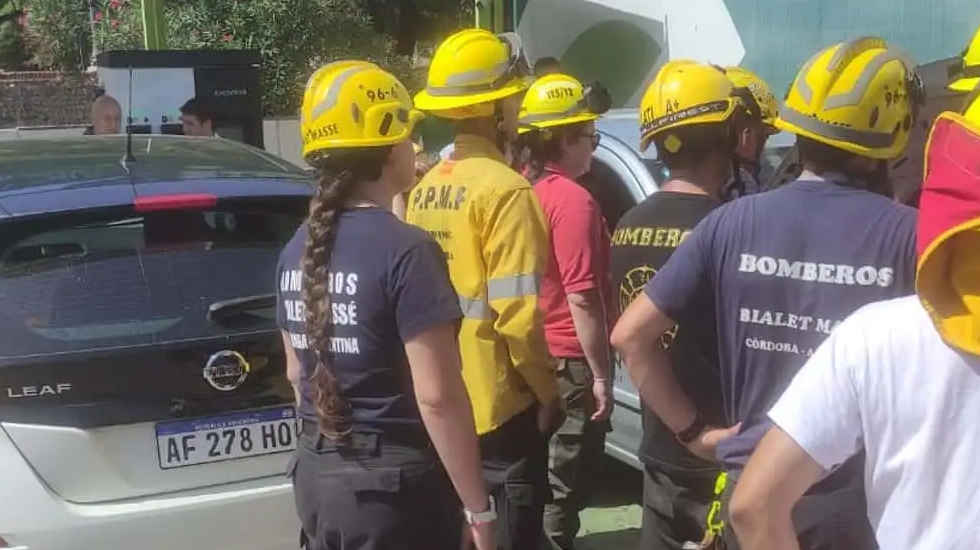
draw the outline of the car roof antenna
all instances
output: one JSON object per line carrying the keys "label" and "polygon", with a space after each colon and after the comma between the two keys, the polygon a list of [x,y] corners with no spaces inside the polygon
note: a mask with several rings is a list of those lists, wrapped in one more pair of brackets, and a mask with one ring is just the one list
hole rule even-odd
{"label": "car roof antenna", "polygon": [[133,120],[132,115],[133,95],[132,91],[133,87],[133,67],[129,66],[129,73],[128,112],[126,132],[127,133],[126,142],[126,151],[124,156],[121,161],[121,165],[128,174],[129,172],[128,163],[137,161],[136,160],[133,154],[132,143],[132,125]]}

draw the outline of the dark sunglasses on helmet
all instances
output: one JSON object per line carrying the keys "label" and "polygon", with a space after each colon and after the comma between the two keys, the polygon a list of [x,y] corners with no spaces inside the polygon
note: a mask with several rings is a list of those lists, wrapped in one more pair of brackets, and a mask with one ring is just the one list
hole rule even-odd
{"label": "dark sunglasses on helmet", "polygon": [[606,88],[597,80],[585,86],[584,91],[583,98],[579,104],[590,112],[599,115],[606,113],[612,107],[612,99],[610,94]]}
{"label": "dark sunglasses on helmet", "polygon": [[530,64],[526,56],[520,36],[512,32],[497,34],[497,37],[507,45],[509,53],[508,66],[503,75],[496,80],[501,84],[514,78],[525,78],[531,76]]}

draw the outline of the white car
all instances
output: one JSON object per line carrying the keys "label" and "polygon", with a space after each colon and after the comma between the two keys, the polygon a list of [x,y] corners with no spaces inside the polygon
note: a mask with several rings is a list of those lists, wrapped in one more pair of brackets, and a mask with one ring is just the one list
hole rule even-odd
{"label": "white car", "polygon": [[10,141],[0,145],[0,327],[0,547],[37,550],[84,549],[297,549],[300,532],[287,468],[297,441],[292,389],[286,379],[281,340],[275,324],[273,291],[278,253],[304,217],[312,188],[306,174],[263,152],[228,140],[161,136],[133,136],[134,161],[123,167],[124,135]]}

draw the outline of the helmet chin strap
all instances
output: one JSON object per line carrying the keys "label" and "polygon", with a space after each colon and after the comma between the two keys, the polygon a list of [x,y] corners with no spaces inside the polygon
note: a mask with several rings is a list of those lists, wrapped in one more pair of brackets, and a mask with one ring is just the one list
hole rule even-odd
{"label": "helmet chin strap", "polygon": [[494,124],[496,132],[496,137],[495,142],[500,152],[506,155],[507,153],[507,147],[510,140],[506,132],[503,128],[504,117],[500,100],[494,102]]}
{"label": "helmet chin strap", "polygon": [[723,191],[722,199],[727,202],[745,195],[745,183],[741,176],[741,169],[742,161],[738,155],[732,155],[732,172],[733,176],[730,182]]}
{"label": "helmet chin strap", "polygon": [[[724,200],[730,200],[747,195],[746,184],[742,177],[742,167],[752,174],[758,185],[759,175],[761,168],[761,164],[758,160],[752,159],[745,159],[737,153],[733,151],[732,158],[733,179],[724,191]],[[755,159],[761,158],[761,146]]]}

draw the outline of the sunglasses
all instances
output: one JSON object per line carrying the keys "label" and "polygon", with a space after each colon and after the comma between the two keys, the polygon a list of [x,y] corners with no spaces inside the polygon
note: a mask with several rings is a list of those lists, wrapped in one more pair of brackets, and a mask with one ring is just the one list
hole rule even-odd
{"label": "sunglasses", "polygon": [[601,134],[597,132],[592,133],[588,133],[578,134],[580,138],[591,138],[591,145],[593,152],[597,149],[599,144],[601,140]]}

